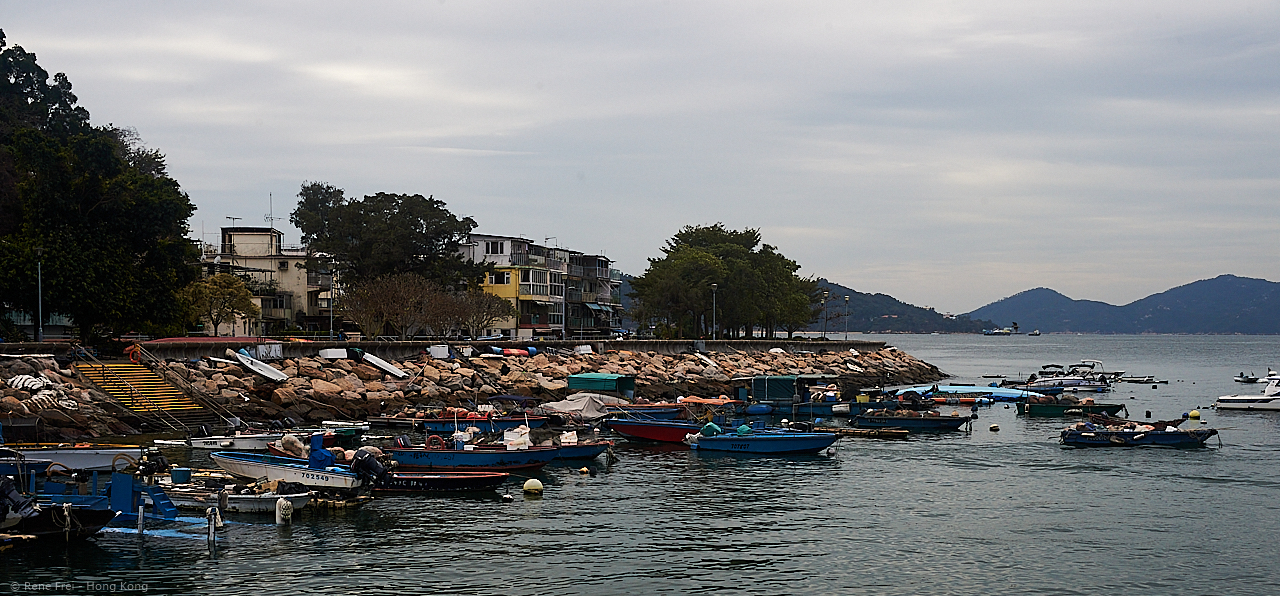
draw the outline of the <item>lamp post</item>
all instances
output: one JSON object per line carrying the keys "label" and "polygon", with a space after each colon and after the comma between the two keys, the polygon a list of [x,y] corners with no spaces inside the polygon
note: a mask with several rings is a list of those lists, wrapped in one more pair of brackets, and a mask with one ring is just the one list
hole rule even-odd
{"label": "lamp post", "polygon": [[718,283],[712,283],[711,288],[713,292],[713,310],[712,314],[713,320],[713,340],[718,339],[718,330],[716,320],[716,294],[718,287]]}
{"label": "lamp post", "polygon": [[43,329],[42,296],[42,259],[43,247],[36,247],[35,251],[37,258],[37,269],[38,273],[37,290],[37,317],[35,329],[35,338],[36,342],[42,342],[44,338]]}
{"label": "lamp post", "polygon": [[830,293],[830,290],[824,290],[823,295],[822,309],[823,313],[823,321],[824,323],[822,335],[822,339],[827,339],[827,326],[829,319],[829,314],[826,312],[826,308]]}
{"label": "lamp post", "polygon": [[845,309],[844,315],[845,321],[844,341],[848,341],[848,324],[849,320],[848,315],[848,308],[850,296],[844,295]]}
{"label": "lamp post", "polygon": [[330,276],[329,297],[328,309],[329,313],[329,323],[328,327],[329,333],[329,340],[333,342],[334,338],[333,322],[334,300],[335,291],[334,284],[334,262],[331,258],[329,272]]}

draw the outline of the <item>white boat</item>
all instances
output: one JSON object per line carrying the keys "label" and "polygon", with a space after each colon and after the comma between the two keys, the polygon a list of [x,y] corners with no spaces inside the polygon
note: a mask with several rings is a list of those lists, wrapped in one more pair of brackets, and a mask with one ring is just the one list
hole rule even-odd
{"label": "white boat", "polygon": [[284,433],[275,433],[243,434],[190,438],[185,441],[187,446],[197,449],[212,449],[216,450],[229,449],[240,451],[266,451],[269,443],[281,440]]}
{"label": "white boat", "polygon": [[[271,492],[259,494],[226,494],[226,506],[222,511],[246,513],[267,513],[274,512],[278,498],[285,498],[292,504],[295,511],[303,509],[310,501],[315,493],[309,492],[281,495]],[[205,510],[209,507],[219,506],[219,493],[212,490],[186,486],[163,485],[163,490],[175,506],[181,509]],[[150,505],[150,497],[143,492],[143,500]]]}
{"label": "white boat", "polygon": [[232,352],[228,350],[229,353],[234,355],[237,359],[242,364],[253,372],[273,382],[282,382],[287,381],[289,377],[281,371],[265,363],[240,352]]}
{"label": "white boat", "polygon": [[410,375],[397,367],[382,359],[366,352],[362,356],[362,360],[398,379],[402,379],[409,378]]}
{"label": "white boat", "polygon": [[1252,373],[1246,374],[1243,372],[1241,372],[1232,379],[1236,382],[1245,383],[1247,384],[1258,383],[1261,379]]}
{"label": "white boat", "polygon": [[25,457],[50,460],[55,464],[60,464],[70,470],[102,471],[121,470],[137,463],[143,455],[143,447],[139,445],[81,444],[50,444],[10,444],[5,446],[20,453]]}
{"label": "white boat", "polygon": [[1224,410],[1280,411],[1280,378],[1269,382],[1260,395],[1228,395],[1219,397],[1212,405],[1215,409]]}
{"label": "white boat", "polygon": [[216,452],[211,455],[212,460],[220,467],[233,475],[250,479],[282,480],[300,483],[309,487],[331,489],[354,489],[360,487],[362,483],[359,477],[344,466],[331,466],[324,468],[313,468],[307,465],[304,460],[260,454],[229,452]]}

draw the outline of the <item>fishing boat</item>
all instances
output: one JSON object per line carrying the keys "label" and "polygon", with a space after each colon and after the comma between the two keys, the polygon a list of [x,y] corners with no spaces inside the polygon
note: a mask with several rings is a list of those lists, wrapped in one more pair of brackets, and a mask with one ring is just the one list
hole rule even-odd
{"label": "fishing boat", "polygon": [[1031,397],[1044,396],[1043,392],[1007,387],[993,386],[959,385],[950,385],[924,385],[908,387],[891,392],[891,395],[900,396],[912,392],[933,398],[954,396],[961,397],[987,397],[995,401],[1008,402],[1024,401]]}
{"label": "fishing boat", "polygon": [[1280,379],[1270,381],[1260,395],[1227,395],[1221,396],[1211,405],[1217,410],[1231,410],[1280,411]]}
{"label": "fishing boat", "polygon": [[35,497],[23,494],[15,482],[7,477],[0,477],[0,535],[29,537],[36,540],[63,540],[67,541],[86,538],[98,533],[117,516],[117,512],[106,506],[108,500],[104,497],[94,499],[100,506],[90,507],[68,503],[37,505]]}
{"label": "fishing boat", "polygon": [[761,454],[808,454],[820,452],[833,444],[839,437],[835,433],[772,431],[753,431],[735,432],[705,436],[699,433],[689,435],[685,441],[692,449],[700,451],[716,451]]}
{"label": "fishing boat", "polygon": [[1194,447],[1203,446],[1208,439],[1218,434],[1217,430],[1212,428],[1180,429],[1175,426],[1156,426],[1131,423],[1121,426],[1102,426],[1091,423],[1082,423],[1063,429],[1060,436],[1060,442],[1065,445],[1075,447],[1157,446],[1178,447]]}
{"label": "fishing boat", "polygon": [[439,473],[411,472],[396,472],[389,475],[371,488],[375,494],[396,494],[479,491],[494,490],[500,486],[511,476],[507,472],[461,472]]}
{"label": "fishing boat", "polygon": [[605,406],[606,411],[612,414],[618,414],[645,419],[666,420],[678,419],[687,410],[683,407],[675,404],[616,404]]}
{"label": "fishing boat", "polygon": [[45,459],[36,459],[26,458],[23,454],[0,446],[0,476],[17,476],[36,475],[45,473],[53,461]]}
{"label": "fishing boat", "polygon": [[309,487],[328,489],[355,489],[363,484],[362,480],[345,466],[335,466],[313,467],[305,460],[258,453],[230,452],[213,452],[210,457],[219,467],[236,476],[251,479],[264,478],[299,483]]}
{"label": "fishing boat", "polygon": [[371,427],[407,428],[411,428],[417,425],[422,419],[400,416],[372,416],[365,419]]}
{"label": "fishing boat", "polygon": [[610,429],[629,438],[658,442],[675,443],[682,443],[686,435],[698,432],[702,427],[701,423],[681,421],[659,421],[653,420],[618,419],[610,420],[608,424]]}
{"label": "fishing boat", "polygon": [[921,412],[898,410],[871,410],[853,417],[851,421],[852,426],[856,428],[895,428],[918,432],[925,431],[953,431],[971,422],[971,418],[967,416],[943,416],[936,412]]}
{"label": "fishing boat", "polygon": [[[612,441],[595,440],[570,444],[562,444],[553,447],[557,452],[553,459],[594,459],[616,444]],[[506,446],[502,444],[487,444],[485,445],[470,445],[474,450],[497,451],[506,451]]]}
{"label": "fishing boat", "polygon": [[425,446],[412,446],[407,437],[396,438],[396,446],[383,449],[398,465],[398,470],[413,471],[489,471],[534,470],[544,466],[557,457],[558,447],[530,447],[519,449],[512,449],[506,446],[500,448],[478,448],[473,445],[464,445],[462,449],[446,449],[443,438],[432,435]]}
{"label": "fishing boat", "polygon": [[[291,492],[287,494],[279,494],[272,491],[260,493],[240,494],[192,486],[174,485],[170,484],[161,486],[171,502],[180,509],[203,511],[210,507],[219,507],[222,511],[240,513],[267,513],[274,512],[279,499],[283,498],[291,503],[295,511],[303,509],[310,503],[314,495],[312,491]],[[150,504],[151,500],[145,495],[143,500]]]}
{"label": "fishing boat", "polygon": [[196,449],[224,450],[231,449],[239,451],[266,451],[269,443],[280,440],[283,436],[284,432],[274,433],[251,433],[190,438],[178,441],[170,441],[156,440],[156,444],[167,445],[180,444]]}
{"label": "fishing boat", "polygon": [[1125,404],[1106,403],[1048,403],[1021,402],[1016,404],[1018,414],[1024,414],[1029,416],[1058,417],[1073,415],[1098,414],[1104,414],[1112,416],[1123,410],[1127,413],[1127,408]]}
{"label": "fishing boat", "polygon": [[514,429],[522,425],[527,425],[530,429],[544,426],[549,418],[541,416],[481,417],[467,417],[427,419],[417,419],[427,433],[448,433],[465,430],[470,427],[476,427],[483,433],[501,432]]}
{"label": "fishing boat", "polygon": [[106,471],[123,469],[136,464],[143,455],[143,447],[139,445],[123,445],[84,443],[80,444],[30,443],[10,443],[5,447],[21,453],[27,459],[46,459],[67,469],[91,471]]}

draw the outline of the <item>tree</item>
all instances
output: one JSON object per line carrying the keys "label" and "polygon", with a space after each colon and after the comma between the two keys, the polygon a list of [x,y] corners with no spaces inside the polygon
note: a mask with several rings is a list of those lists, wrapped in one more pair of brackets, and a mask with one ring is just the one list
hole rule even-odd
{"label": "tree", "polygon": [[508,300],[499,296],[486,292],[477,287],[458,295],[462,308],[461,326],[469,331],[473,337],[479,335],[497,321],[519,315],[515,306]]}
{"label": "tree", "polygon": [[236,317],[251,318],[257,317],[260,313],[259,307],[254,303],[252,294],[241,279],[228,273],[219,273],[208,278],[192,282],[184,291],[185,297],[201,316],[208,321],[215,336],[220,335],[219,330],[224,322],[232,322],[232,335],[234,335],[234,322]]}
{"label": "tree", "polygon": [[175,329],[186,316],[178,293],[197,277],[195,248],[187,239],[187,222],[195,209],[176,181],[165,174],[163,153],[143,146],[135,131],[111,127],[91,127],[87,110],[78,106],[66,75],[55,75],[51,84],[47,73],[36,64],[35,56],[18,46],[6,48],[0,31],[0,269],[8,273],[0,278],[0,308],[37,313],[36,267],[39,258],[43,276],[43,312],[67,315],[79,328],[82,341],[89,342],[94,336],[134,331],[155,332]]}
{"label": "tree", "polygon": [[464,260],[458,249],[478,224],[469,217],[459,218],[447,209],[445,203],[431,196],[379,193],[356,200],[346,198],[342,190],[324,182],[305,182],[299,193],[299,202],[291,216],[291,222],[301,230],[303,240],[313,253],[322,253],[333,258],[342,277],[350,283],[358,283],[394,273],[415,273],[443,287],[459,287],[468,283],[478,283],[490,266]]}
{"label": "tree", "polygon": [[[718,223],[710,226],[685,226],[663,245],[663,258],[651,260],[645,274],[632,280],[633,297],[639,302],[635,315],[645,322],[661,321],[671,326],[679,338],[694,335],[708,336],[717,332],[710,327],[713,320],[723,331],[723,337],[751,337],[757,329],[769,334],[781,325],[795,327],[799,321],[813,319],[813,280],[797,276],[799,265],[777,252],[775,247],[762,243],[758,229],[732,231]],[[718,285],[713,301],[711,284]]]}

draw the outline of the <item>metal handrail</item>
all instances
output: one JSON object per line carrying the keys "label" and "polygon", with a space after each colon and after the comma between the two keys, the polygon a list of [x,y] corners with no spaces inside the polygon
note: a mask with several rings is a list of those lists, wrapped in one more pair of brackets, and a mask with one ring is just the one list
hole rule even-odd
{"label": "metal handrail", "polygon": [[207,398],[204,394],[186,379],[171,369],[168,363],[152,354],[140,345],[137,345],[137,352],[144,359],[158,367],[162,367],[180,381],[180,389],[189,397],[202,406],[208,409],[230,426],[231,426],[230,418],[235,417],[233,413],[228,409]]}
{"label": "metal handrail", "polygon": [[[161,408],[148,397],[139,392],[134,386],[86,350],[75,350],[73,352],[79,360],[83,355],[91,360],[93,364],[106,374],[110,375],[129,389],[132,394],[152,406],[155,412],[159,412],[175,422],[181,429],[175,426],[161,416],[154,416],[155,420],[162,422],[172,430],[176,432],[188,432],[189,428],[170,413]],[[134,410],[140,417],[148,418],[148,416]]]}

